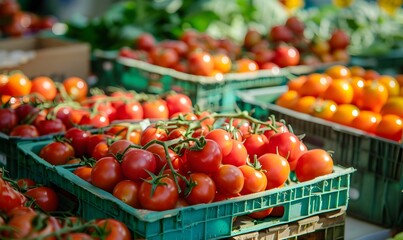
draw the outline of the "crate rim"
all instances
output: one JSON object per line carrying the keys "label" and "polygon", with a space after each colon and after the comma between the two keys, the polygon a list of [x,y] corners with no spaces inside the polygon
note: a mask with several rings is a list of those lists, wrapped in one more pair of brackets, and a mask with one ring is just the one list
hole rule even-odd
{"label": "crate rim", "polygon": [[[351,134],[359,137],[381,141],[387,142],[391,144],[397,145],[403,148],[403,141],[401,143],[385,138],[373,135],[361,130],[352,127],[346,126],[333,122],[322,119],[306,114],[296,111],[279,106],[275,104],[263,102],[256,100],[255,96],[259,95],[269,89],[270,91],[277,92],[286,91],[288,87],[286,86],[276,86],[264,88],[243,90],[237,90],[236,93],[237,97],[243,102],[265,108],[271,109],[288,115],[298,119],[299,120],[307,121],[319,124],[324,125],[331,128],[335,131]],[[403,140],[403,134],[401,139]]]}

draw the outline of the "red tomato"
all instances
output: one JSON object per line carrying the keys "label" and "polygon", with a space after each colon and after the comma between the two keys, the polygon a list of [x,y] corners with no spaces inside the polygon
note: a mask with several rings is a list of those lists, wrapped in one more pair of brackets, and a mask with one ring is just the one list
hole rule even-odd
{"label": "red tomato", "polygon": [[8,134],[18,123],[17,115],[13,109],[5,108],[0,108],[0,132],[2,132]]}
{"label": "red tomato", "polygon": [[250,214],[247,215],[250,217],[256,219],[261,219],[266,217],[270,215],[273,210],[273,208],[269,208],[264,210],[254,212]]}
{"label": "red tomato", "polygon": [[39,133],[37,129],[34,125],[22,124],[24,125],[18,125],[13,128],[9,135],[12,136],[16,136],[26,138],[35,138],[39,136]]}
{"label": "red tomato", "polygon": [[145,146],[148,143],[153,140],[158,140],[163,141],[167,140],[168,136],[167,131],[161,128],[157,128],[153,126],[148,126],[141,134],[141,138],[140,142],[141,146]]}
{"label": "red tomato", "polygon": [[67,129],[61,120],[56,118],[57,119],[46,119],[39,121],[37,125],[36,126],[38,131],[40,135],[46,135],[56,133],[60,133],[65,131]]}
{"label": "red tomato", "polygon": [[294,134],[289,132],[285,132],[281,133],[278,133],[274,135],[270,138],[268,143],[266,145],[266,153],[270,153],[277,154],[285,158],[290,162],[291,162],[295,160],[300,156],[296,153],[299,153],[300,141],[298,137]]}
{"label": "red tomato", "polygon": [[[161,171],[161,169],[165,167],[165,169],[170,168],[167,164],[167,154],[166,156],[165,150],[163,146],[159,144],[153,144],[148,147],[147,148],[146,150],[154,154],[156,161],[156,168],[155,172],[157,173]],[[179,167],[179,164],[180,158],[177,153],[170,149],[168,149],[169,157],[171,162],[174,167]]]}
{"label": "red tomato", "polygon": [[299,157],[304,153],[308,151],[307,147],[301,140],[300,143],[298,150],[297,150],[293,152],[293,156],[294,157],[290,158],[295,160],[289,161],[290,169],[292,171],[294,171],[298,161]]}
{"label": "red tomato", "polygon": [[214,64],[212,56],[209,53],[201,51],[192,51],[188,56],[189,69],[189,73],[196,75],[209,76],[211,76],[213,72],[214,68]]}
{"label": "red tomato", "polygon": [[97,226],[101,229],[104,229],[103,234],[101,234],[101,239],[108,240],[117,240],[115,239],[124,240],[131,240],[132,238],[131,234],[129,230],[125,224],[117,220],[109,218],[105,219],[103,219],[97,222]]}
{"label": "red tomato", "polygon": [[35,181],[29,178],[22,178],[17,180],[17,183],[20,189],[24,189],[25,190],[36,185]]}
{"label": "red tomato", "polygon": [[192,102],[190,98],[186,95],[178,93],[179,94],[171,94],[166,97],[166,101],[169,112],[170,117],[174,114],[179,112],[184,113],[189,113],[193,112],[192,106]]}
{"label": "red tomato", "polygon": [[224,157],[226,156],[231,152],[232,148],[232,144],[233,144],[231,136],[229,132],[223,129],[213,129],[206,135],[206,139],[209,139],[215,141],[219,146],[221,150],[223,158]]}
{"label": "red tomato", "polygon": [[79,166],[72,172],[76,175],[82,179],[90,183],[91,183],[91,181],[92,167],[86,166]]}
{"label": "red tomato", "polygon": [[69,140],[71,145],[74,149],[76,157],[80,157],[84,155],[87,147],[88,140],[91,135],[91,133],[90,132],[76,127],[71,127],[73,128],[68,129],[65,134],[64,137]]}
{"label": "red tomato", "polygon": [[114,142],[109,146],[108,150],[108,154],[109,154],[117,158],[117,159],[121,159],[126,152],[134,148],[129,148],[134,145],[133,144],[130,140],[122,139],[121,139]]}
{"label": "red tomato", "polygon": [[139,102],[135,101],[131,101],[127,103],[120,105],[116,108],[116,120],[141,120],[144,118],[144,114],[142,105]]}
{"label": "red tomato", "polygon": [[101,141],[94,147],[93,152],[90,156],[96,160],[98,160],[108,155],[109,151],[109,147],[106,141]]}
{"label": "red tomato", "polygon": [[232,139],[232,148],[230,153],[222,159],[222,164],[230,164],[238,167],[243,165],[246,164],[246,163],[248,159],[248,153],[243,143],[238,140]]}
{"label": "red tomato", "polygon": [[280,67],[285,67],[298,65],[300,60],[300,54],[298,50],[295,47],[282,45],[284,46],[280,46],[275,49],[275,55],[273,61],[276,64]]}
{"label": "red tomato", "polygon": [[316,177],[332,173],[333,169],[333,160],[329,153],[322,149],[313,149],[303,153],[299,158],[295,170],[296,178],[301,182],[307,181],[316,178]]}
{"label": "red tomato", "polygon": [[[156,182],[150,183],[151,178],[147,178],[147,181],[142,181],[139,191],[139,195],[138,195],[141,206],[146,209],[156,211],[162,211],[171,209],[175,209],[179,197],[178,190],[175,183],[173,179],[169,177],[163,177]],[[153,193],[153,184],[157,185]]]}
{"label": "red tomato", "polygon": [[83,115],[79,123],[79,125],[85,125],[92,126],[96,128],[98,128],[107,127],[110,123],[109,118],[105,112],[99,112],[95,114],[87,114]]}
{"label": "red tomato", "polygon": [[23,206],[27,199],[26,198],[23,194],[12,188],[10,184],[2,179],[1,177],[0,179],[0,210],[5,211],[3,212],[8,211],[16,207]]}
{"label": "red tomato", "polygon": [[240,193],[243,188],[244,184],[244,177],[241,170],[237,167],[233,165],[222,165],[217,172],[213,173],[212,177],[216,185],[217,191],[221,193],[228,194],[236,194]]}
{"label": "red tomato", "polygon": [[[289,131],[287,127],[284,123],[280,122],[274,122],[273,124],[273,121],[269,121],[269,123],[272,123],[276,130],[277,131],[275,131],[271,129],[265,131],[264,134],[267,138],[269,141],[271,137],[272,136],[277,133],[289,132]],[[262,127],[264,127],[263,125]]]}
{"label": "red tomato", "polygon": [[136,39],[135,44],[137,49],[148,51],[154,48],[156,44],[156,40],[155,40],[154,36],[148,33],[141,33]]}
{"label": "red tomato", "polygon": [[85,152],[87,156],[91,156],[94,151],[96,145],[100,142],[108,142],[106,141],[112,137],[106,134],[91,134],[88,139],[86,146],[86,150]]}
{"label": "red tomato", "polygon": [[48,144],[41,149],[39,153],[39,156],[51,164],[56,165],[61,165],[66,164],[66,163],[70,158],[74,158],[75,155],[73,147],[68,143],[64,142],[56,141]]}
{"label": "red tomato", "polygon": [[258,158],[258,160],[261,165],[263,171],[266,176],[267,180],[267,184],[266,189],[267,190],[279,187],[283,185],[288,178],[290,173],[290,167],[288,161],[283,157],[277,154],[267,153],[269,154],[265,154]]}
{"label": "red tomato", "polygon": [[189,193],[185,198],[186,201],[191,205],[199,204],[204,203],[210,203],[214,200],[216,192],[216,186],[214,182],[207,174],[197,172],[199,173],[192,173],[188,176],[188,180],[191,180],[196,185],[192,187]]}
{"label": "red tomato", "polygon": [[167,104],[165,100],[159,99],[157,100],[147,101],[142,104],[144,114],[144,118],[153,119],[168,119],[169,117],[169,112]]}
{"label": "red tomato", "polygon": [[141,208],[138,195],[140,187],[140,183],[129,180],[122,180],[114,187],[113,191],[113,195],[120,200],[125,203],[135,208]]}
{"label": "red tomato", "polygon": [[133,149],[128,152],[123,156],[121,164],[123,172],[124,177],[133,181],[140,181],[149,177],[148,171],[154,174],[157,166],[156,160],[154,156],[151,152],[141,149]]}
{"label": "red tomato", "polygon": [[[10,231],[10,232],[8,237],[14,239],[37,239],[41,236],[44,236],[50,234],[56,230],[53,225],[51,221],[52,221],[50,217],[46,220],[46,216],[36,212],[27,212],[26,214],[22,214],[14,215],[9,221],[7,225],[16,231]],[[43,228],[39,229],[33,223],[37,219],[43,221]]]}
{"label": "red tomato", "polygon": [[252,134],[248,136],[243,143],[245,147],[247,150],[248,154],[251,159],[254,159],[255,155],[257,158],[259,157],[265,153],[265,146],[268,142],[267,138],[265,135],[261,134]]}
{"label": "red tomato", "polygon": [[251,166],[247,165],[243,165],[238,168],[242,171],[242,172],[244,176],[244,186],[241,192],[242,195],[264,191],[266,189],[267,183],[267,178],[265,174],[261,171],[258,170]]}
{"label": "red tomato", "polygon": [[214,141],[206,138],[204,147],[200,150],[187,149],[186,153],[186,157],[188,164],[189,162],[189,167],[192,172],[212,173],[218,171],[219,168],[222,162],[222,154],[219,145]]}
{"label": "red tomato", "polygon": [[96,162],[93,168],[91,175],[91,181],[93,185],[109,192],[112,192],[117,183],[124,179],[123,178],[122,168],[119,162],[113,157],[103,157]]}
{"label": "red tomato", "polygon": [[35,116],[39,113],[39,109],[30,103],[23,103],[15,108],[15,112],[17,116],[18,121],[21,123],[28,123],[35,118]]}
{"label": "red tomato", "polygon": [[57,211],[59,204],[59,198],[55,191],[51,188],[42,186],[41,187],[37,187],[30,189],[26,192],[24,193],[28,196],[29,196],[34,199],[36,205],[41,209],[47,212]]}
{"label": "red tomato", "polygon": [[201,120],[201,125],[204,126],[213,126],[215,120],[211,115],[211,113],[207,111],[203,111],[203,112],[197,114],[199,120]]}

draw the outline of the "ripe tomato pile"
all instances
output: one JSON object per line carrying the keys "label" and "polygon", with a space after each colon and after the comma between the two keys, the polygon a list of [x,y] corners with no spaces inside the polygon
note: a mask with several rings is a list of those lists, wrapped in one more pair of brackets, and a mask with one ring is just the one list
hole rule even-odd
{"label": "ripe tomato pile", "polygon": [[112,219],[98,219],[86,222],[76,216],[60,216],[53,214],[60,209],[59,202],[59,197],[53,188],[48,187],[37,184],[32,180],[28,178],[21,178],[16,181],[6,178],[1,171],[0,180],[0,238],[5,239],[91,239],[95,237],[105,239],[131,239],[131,234],[126,225],[119,221]]}
{"label": "ripe tomato pile", "polygon": [[284,93],[276,100],[276,104],[288,108],[317,117],[362,130],[386,138],[397,141],[402,141],[403,125],[403,76],[399,75],[395,77],[388,75],[382,75],[373,70],[366,70],[361,67],[356,66],[348,67],[340,65],[336,65],[327,69],[324,73],[314,73],[296,78],[288,83],[288,91]]}
{"label": "ripe tomato pile", "polygon": [[313,65],[323,62],[346,61],[350,58],[346,49],[349,44],[349,37],[341,30],[335,31],[329,40],[316,39],[312,42],[304,36],[305,25],[297,17],[290,17],[284,25],[273,26],[266,35],[254,29],[250,29],[246,32],[243,43],[237,43],[228,39],[215,39],[209,35],[190,30],[186,31],[178,40],[165,40],[157,42],[153,36],[147,33],[142,34],[134,41],[134,49],[127,47],[122,48],[119,53],[120,56],[145,61],[152,64],[196,75],[209,76],[231,72],[239,73],[256,71],[260,69],[271,69],[275,67],[285,67],[303,64]]}
{"label": "ripe tomato pile", "polygon": [[[246,112],[222,114],[205,112],[190,112],[178,114],[165,121],[157,121],[142,130],[135,131],[136,138],[129,138],[120,136],[116,137],[115,127],[124,125],[113,125],[102,133],[92,133],[76,128],[69,129],[63,137],[68,140],[50,142],[40,150],[39,156],[51,163],[56,165],[74,163],[83,163],[74,170],[74,174],[100,188],[111,193],[120,200],[136,208],[161,211],[191,205],[214,202],[285,186],[289,183],[290,172],[295,171],[296,176],[300,182],[311,180],[318,176],[329,174],[333,172],[333,161],[329,153],[321,149],[307,149],[304,143],[281,122],[275,120],[261,121],[250,117]],[[265,214],[261,213],[257,217],[266,217],[272,211],[265,211]]]}
{"label": "ripe tomato pile", "polygon": [[90,94],[87,83],[83,79],[75,77],[66,78],[62,83],[56,82],[49,78],[43,76],[30,79],[23,74],[19,72],[8,75],[0,75],[0,93],[4,104],[0,109],[0,132],[13,136],[32,138],[44,135],[64,132],[74,126],[86,126],[96,128],[109,126],[113,121],[122,120],[164,119],[174,116],[180,112],[187,112],[192,110],[192,102],[188,96],[181,94],[167,94],[162,97],[153,95],[139,94],[121,89],[111,92],[107,94],[103,91],[92,89]]}

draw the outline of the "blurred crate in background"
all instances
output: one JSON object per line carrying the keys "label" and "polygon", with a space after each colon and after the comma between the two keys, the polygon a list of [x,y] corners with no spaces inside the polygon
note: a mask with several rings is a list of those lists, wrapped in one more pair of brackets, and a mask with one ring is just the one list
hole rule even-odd
{"label": "blurred crate in background", "polygon": [[358,171],[352,175],[348,213],[355,217],[387,227],[403,225],[403,144],[371,135],[353,128],[347,127],[275,105],[274,102],[280,94],[287,90],[286,86],[278,87],[241,91],[237,92],[238,99],[237,104],[242,109],[253,113],[254,117],[266,120],[269,115],[274,114],[277,119],[284,119],[286,123],[291,125],[296,135],[305,134],[304,141],[309,148],[321,148],[334,151],[333,156],[335,163],[348,167],[354,167]]}

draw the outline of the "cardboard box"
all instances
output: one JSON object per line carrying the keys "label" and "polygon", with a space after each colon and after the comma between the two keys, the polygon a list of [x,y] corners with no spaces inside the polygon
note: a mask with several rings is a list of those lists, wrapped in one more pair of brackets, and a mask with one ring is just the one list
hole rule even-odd
{"label": "cardboard box", "polygon": [[0,72],[16,70],[21,70],[30,78],[41,75],[49,76],[55,78],[61,79],[72,76],[76,76],[85,79],[89,76],[90,70],[90,48],[89,44],[75,41],[49,37],[30,37],[26,38],[17,38],[5,39],[0,41],[0,51],[5,50],[9,52],[17,50],[22,50],[24,54],[28,52],[31,53],[30,57],[26,58],[25,61],[16,62],[12,62],[11,65],[0,65]]}

